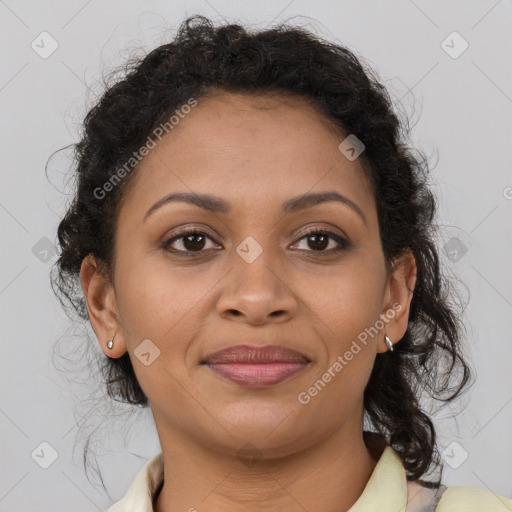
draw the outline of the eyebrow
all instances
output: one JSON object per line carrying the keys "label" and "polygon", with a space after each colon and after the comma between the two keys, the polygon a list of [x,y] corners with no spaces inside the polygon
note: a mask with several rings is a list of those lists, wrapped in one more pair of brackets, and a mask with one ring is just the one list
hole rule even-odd
{"label": "eyebrow", "polygon": [[[194,205],[214,213],[221,213],[226,214],[232,212],[230,204],[220,197],[208,194],[178,192],[166,195],[151,206],[144,216],[144,221],[154,212],[159,208],[166,204],[173,202],[183,202]],[[365,224],[367,223],[366,218],[361,208],[351,200],[345,196],[335,191],[329,191],[320,193],[308,193],[289,199],[283,203],[282,210],[283,214],[289,214],[327,202],[335,201],[343,204],[349,207],[359,215]]]}

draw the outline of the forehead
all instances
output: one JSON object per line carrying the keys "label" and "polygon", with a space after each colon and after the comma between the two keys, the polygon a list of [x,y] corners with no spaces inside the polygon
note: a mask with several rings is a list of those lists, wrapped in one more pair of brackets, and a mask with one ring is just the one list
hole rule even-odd
{"label": "forehead", "polygon": [[348,134],[319,112],[304,98],[283,94],[251,94],[216,91],[211,95],[199,98],[197,103],[156,145],[138,165],[127,195],[157,200],[164,194],[174,190],[190,192],[210,192],[224,196],[230,201],[243,203],[249,198],[254,201],[265,200],[266,204],[273,199],[280,202],[287,197],[311,191],[339,190],[366,207],[373,196],[360,160],[350,161],[338,150],[338,145]]}

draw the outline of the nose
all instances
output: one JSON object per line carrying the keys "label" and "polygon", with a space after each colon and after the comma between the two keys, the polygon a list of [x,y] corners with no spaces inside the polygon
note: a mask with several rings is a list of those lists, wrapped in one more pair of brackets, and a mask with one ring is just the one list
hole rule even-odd
{"label": "nose", "polygon": [[220,316],[228,320],[255,325],[260,325],[269,322],[286,322],[297,314],[298,305],[292,284],[287,282],[286,275],[278,268],[273,268],[263,256],[258,257],[255,261],[248,263],[236,255],[233,267],[226,277],[225,285],[217,302],[217,309]]}

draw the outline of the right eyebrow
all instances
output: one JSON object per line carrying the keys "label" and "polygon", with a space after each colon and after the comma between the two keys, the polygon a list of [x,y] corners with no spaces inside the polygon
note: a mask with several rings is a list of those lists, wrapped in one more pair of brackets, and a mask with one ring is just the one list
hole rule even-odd
{"label": "right eyebrow", "polygon": [[152,205],[146,213],[144,217],[144,221],[156,210],[166,204],[173,202],[185,202],[199,207],[215,213],[228,213],[231,211],[231,207],[226,201],[219,197],[207,194],[197,194],[190,193],[178,192],[176,193],[171,193],[165,196]]}

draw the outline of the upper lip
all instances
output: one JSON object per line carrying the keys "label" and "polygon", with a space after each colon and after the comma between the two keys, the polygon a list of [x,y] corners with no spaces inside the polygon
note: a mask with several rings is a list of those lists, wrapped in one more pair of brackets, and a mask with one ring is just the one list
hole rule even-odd
{"label": "upper lip", "polygon": [[255,346],[247,345],[237,345],[228,347],[212,353],[205,357],[202,363],[213,364],[239,363],[252,364],[279,363],[309,363],[310,361],[305,355],[295,350],[278,345]]}

